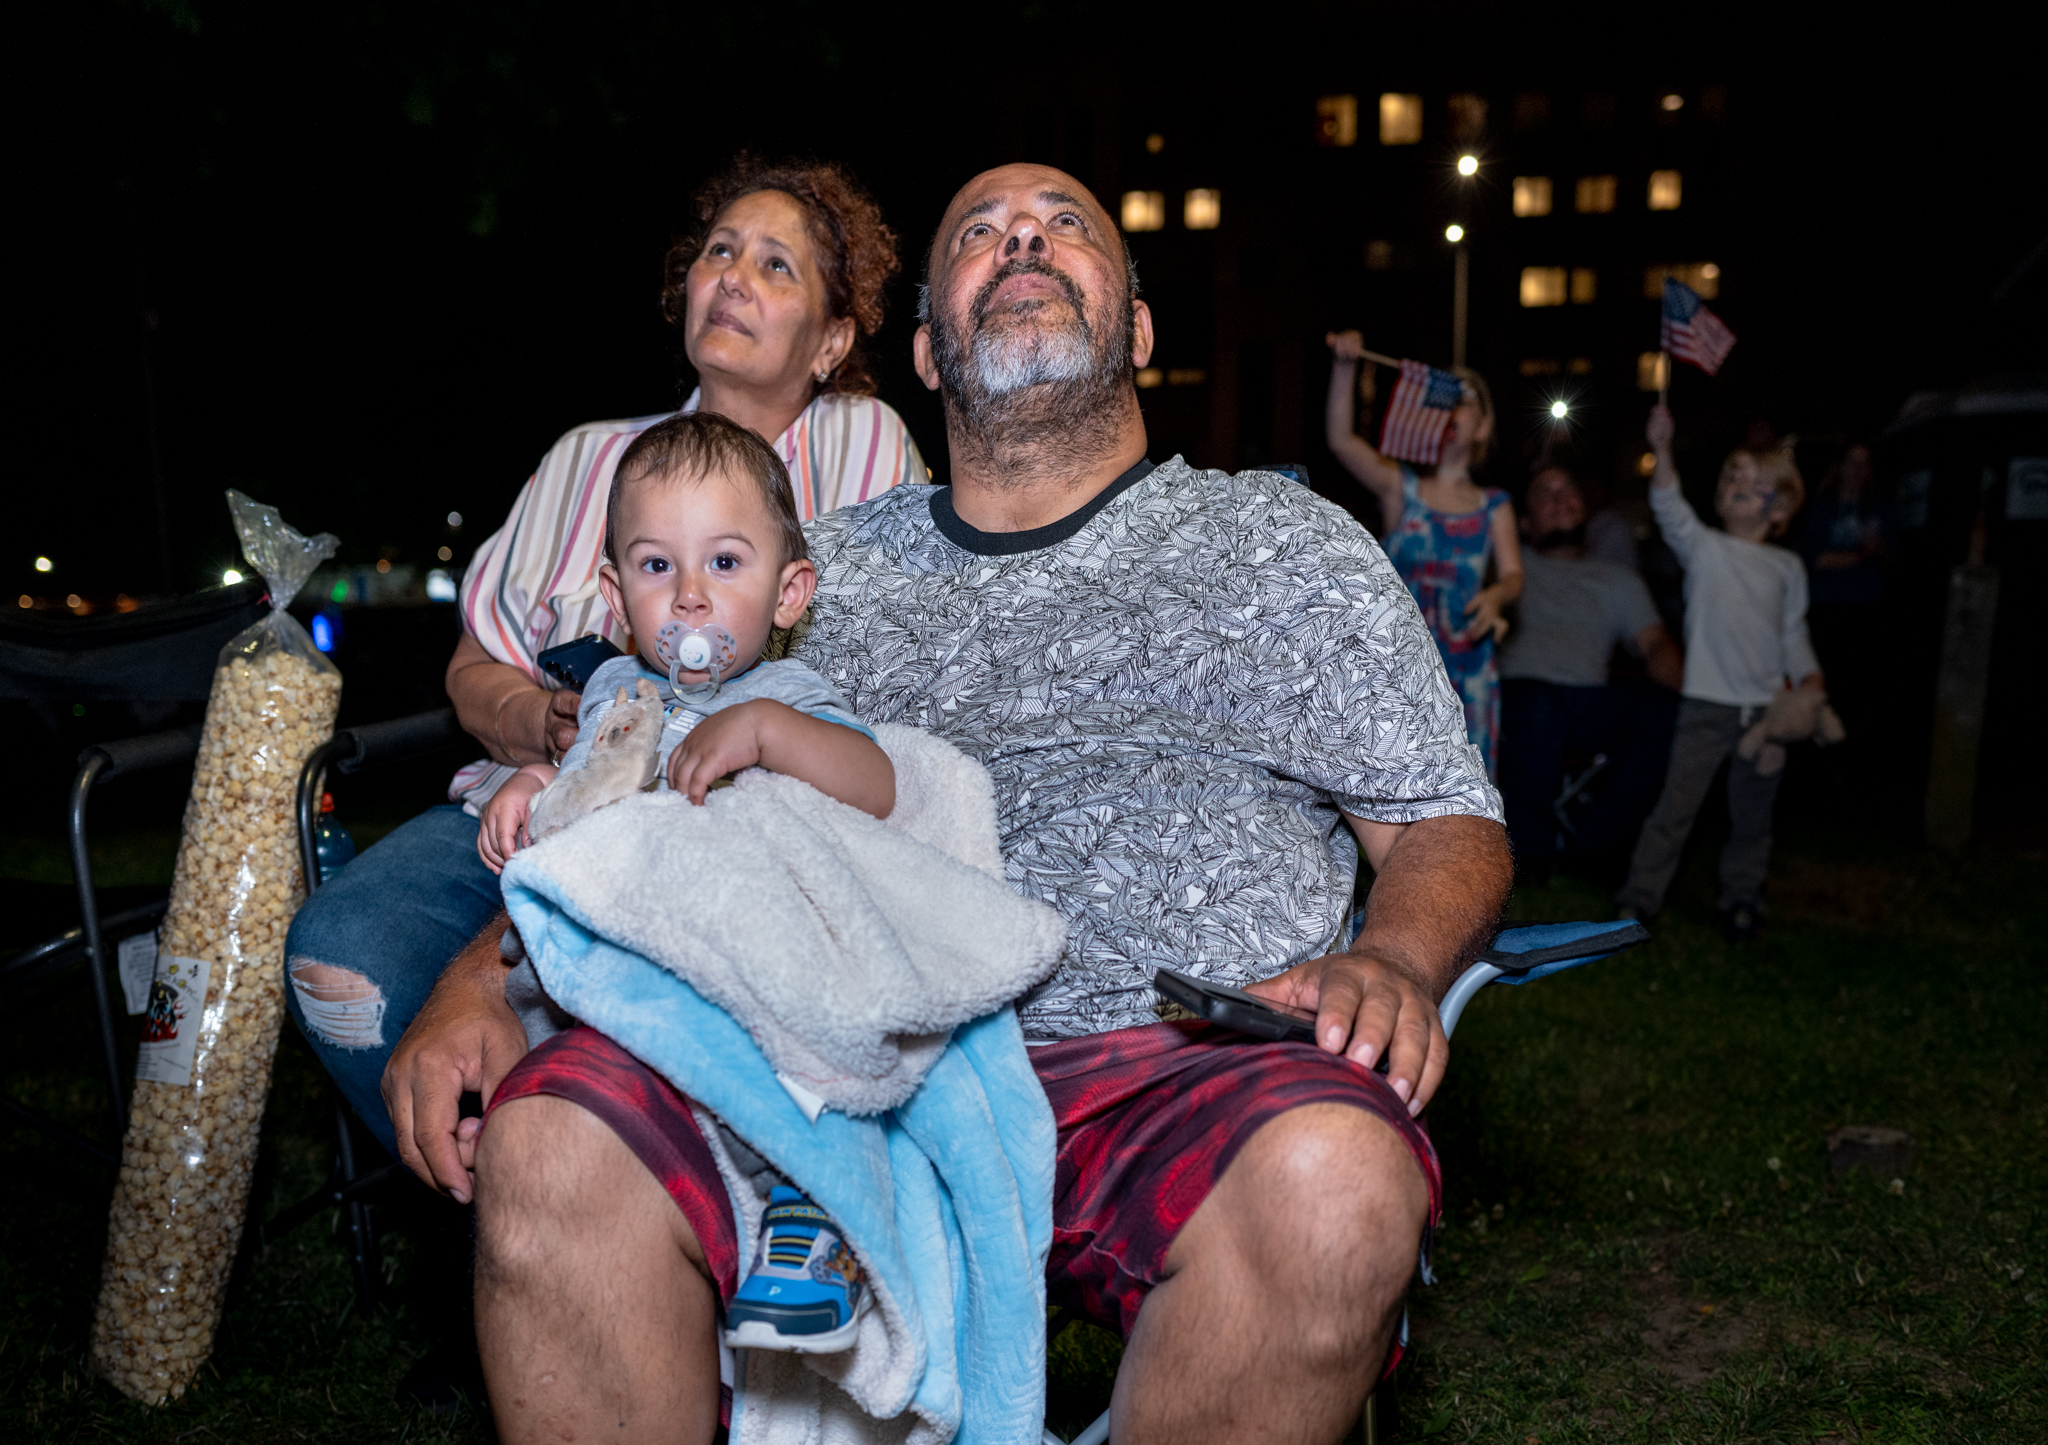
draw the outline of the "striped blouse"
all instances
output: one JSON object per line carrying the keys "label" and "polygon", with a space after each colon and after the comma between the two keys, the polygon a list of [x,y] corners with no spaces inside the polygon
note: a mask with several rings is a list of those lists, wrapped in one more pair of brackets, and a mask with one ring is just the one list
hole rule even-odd
{"label": "striped blouse", "polygon": [[[620,457],[639,434],[669,414],[581,425],[551,447],[515,501],[503,526],[480,546],[465,574],[458,600],[463,627],[496,660],[520,667],[550,690],[558,685],[542,674],[535,660],[543,649],[595,632],[625,646],[624,620],[613,617],[598,588],[609,488]],[[900,483],[927,481],[927,470],[900,416],[877,398],[828,394],[817,397],[775,442],[790,474],[799,516],[804,520],[877,496]],[[515,769],[485,759],[464,768],[452,779],[449,797],[476,809]],[[701,393],[694,390],[680,410],[696,411]]]}

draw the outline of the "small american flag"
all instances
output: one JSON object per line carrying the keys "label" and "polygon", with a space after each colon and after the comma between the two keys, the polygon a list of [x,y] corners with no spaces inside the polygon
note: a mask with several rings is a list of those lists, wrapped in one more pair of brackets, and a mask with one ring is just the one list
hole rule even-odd
{"label": "small american flag", "polygon": [[1384,419],[1379,450],[1385,456],[1431,466],[1439,460],[1444,436],[1463,395],[1463,384],[1458,376],[1409,359],[1400,364],[1400,375]]}
{"label": "small american flag", "polygon": [[1679,360],[1691,363],[1711,376],[1717,372],[1735,343],[1736,337],[1720,318],[1704,306],[1699,295],[1689,287],[1668,276],[1664,280],[1661,344],[1663,349]]}

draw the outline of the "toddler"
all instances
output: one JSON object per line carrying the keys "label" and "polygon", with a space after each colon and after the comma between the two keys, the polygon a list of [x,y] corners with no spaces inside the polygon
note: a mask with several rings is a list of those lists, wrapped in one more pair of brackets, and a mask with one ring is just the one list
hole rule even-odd
{"label": "toddler", "polygon": [[[621,458],[611,487],[600,589],[614,615],[624,618],[635,651],[600,665],[583,693],[577,740],[557,766],[532,764],[510,778],[484,807],[477,849],[495,872],[527,838],[536,798],[558,776],[583,767],[618,694],[658,697],[662,715],[656,778],[700,805],[716,781],[753,765],[796,777],[849,805],[883,818],[894,809],[895,773],[885,753],[827,682],[797,660],[760,660],[773,629],[791,627],[807,609],[816,584],[783,461],[752,432],[716,414],[702,412],[670,418],[641,434]],[[750,1273],[727,1308],[726,1339],[733,1346],[825,1353],[850,1348],[869,1297],[858,1266],[833,1222],[796,1189],[774,1187]],[[792,1094],[815,1119],[818,1103],[792,1087]]]}
{"label": "toddler", "polygon": [[1736,450],[1723,465],[1715,502],[1725,531],[1705,527],[1682,495],[1670,450],[1675,427],[1667,407],[1654,408],[1646,432],[1656,460],[1649,500],[1663,536],[1685,570],[1685,664],[1680,708],[1663,791],[1637,842],[1627,882],[1616,901],[1623,917],[1649,917],[1660,907],[1679,863],[1682,848],[1718,767],[1726,759],[1731,834],[1720,859],[1720,903],[1731,938],[1743,943],[1757,936],[1771,840],[1772,811],[1781,773],[1765,774],[1735,754],[1737,741],[1787,682],[1819,691],[1824,681],[1807,634],[1807,576],[1799,557],[1768,542],[1783,532],[1803,501],[1803,483],[1788,451]]}

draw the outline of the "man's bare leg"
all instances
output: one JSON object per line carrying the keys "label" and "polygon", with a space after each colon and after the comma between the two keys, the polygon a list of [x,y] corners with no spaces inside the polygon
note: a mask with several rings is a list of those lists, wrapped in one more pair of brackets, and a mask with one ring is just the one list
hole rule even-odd
{"label": "man's bare leg", "polygon": [[1256,1132],[1182,1231],[1166,1257],[1167,1278],[1149,1294],[1126,1347],[1113,1398],[1111,1438],[1119,1445],[1216,1441],[1330,1445],[1351,1426],[1386,1359],[1427,1213],[1427,1186],[1412,1153],[1390,1126],[1362,1109],[1321,1103],[1289,1111]]}
{"label": "man's bare leg", "polygon": [[708,1445],[717,1429],[719,1397],[715,1295],[701,1249],[676,1204],[646,1167],[595,1115],[564,1099],[540,1096],[513,1101],[493,1113],[478,1145],[476,1315],[479,1343],[498,1437],[508,1445],[545,1441],[674,1442]]}

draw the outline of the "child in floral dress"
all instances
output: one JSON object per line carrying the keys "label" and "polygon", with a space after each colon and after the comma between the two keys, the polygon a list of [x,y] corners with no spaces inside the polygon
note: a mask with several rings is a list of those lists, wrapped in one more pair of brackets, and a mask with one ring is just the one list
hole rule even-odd
{"label": "child in floral dress", "polygon": [[[1359,332],[1351,331],[1326,337],[1335,355],[1326,414],[1328,444],[1347,469],[1376,496],[1386,525],[1381,544],[1419,605],[1465,708],[1469,738],[1480,750],[1489,779],[1496,776],[1500,709],[1495,647],[1508,629],[1501,610],[1521,594],[1523,575],[1513,504],[1504,491],[1476,486],[1469,471],[1483,460],[1493,427],[1492,403],[1484,382],[1475,372],[1458,368],[1465,392],[1444,438],[1438,461],[1427,476],[1379,452],[1354,430],[1354,399],[1363,344]],[[1489,562],[1497,575],[1492,585],[1485,582]]]}

